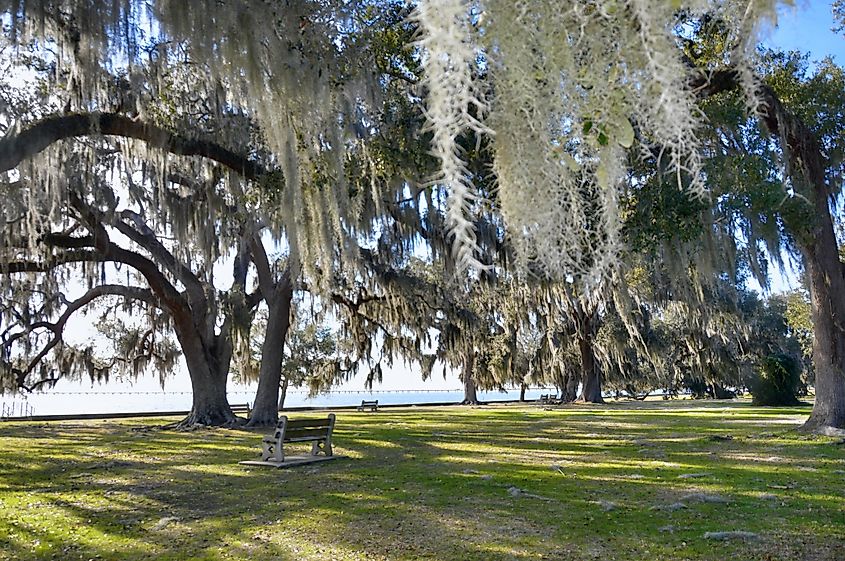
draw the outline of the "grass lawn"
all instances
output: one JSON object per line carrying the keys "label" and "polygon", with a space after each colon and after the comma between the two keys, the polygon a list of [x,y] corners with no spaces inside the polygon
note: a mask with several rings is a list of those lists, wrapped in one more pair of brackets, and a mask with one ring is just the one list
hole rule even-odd
{"label": "grass lawn", "polygon": [[[374,413],[339,412],[334,451],[349,458],[285,470],[240,466],[236,461],[257,456],[261,433],[220,429],[174,432],[154,427],[167,421],[144,419],[36,423],[0,422],[0,559],[70,559],[441,560],[601,559],[606,560],[845,560],[845,446],[840,439],[800,435],[793,430],[809,414],[809,407],[766,409],[739,403],[683,401],[563,407],[548,411],[536,406],[449,407],[389,409]],[[740,531],[757,534],[724,541],[704,538],[707,532]]]}

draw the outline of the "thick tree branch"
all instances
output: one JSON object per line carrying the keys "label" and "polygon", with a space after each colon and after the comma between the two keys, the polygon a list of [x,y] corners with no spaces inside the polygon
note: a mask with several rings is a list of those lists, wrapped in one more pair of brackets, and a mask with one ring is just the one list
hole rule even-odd
{"label": "thick tree branch", "polygon": [[[810,181],[815,184],[823,183],[825,165],[821,160],[821,151],[815,134],[798,118],[786,109],[775,91],[767,85],[762,84],[757,92],[762,102],[760,109],[760,117],[771,135],[781,138],[792,153],[804,159],[801,171],[807,174]],[[701,97],[709,97],[721,93],[735,90],[740,87],[740,78],[738,72],[732,69],[726,69],[713,72],[703,73],[691,82],[692,89]]]}
{"label": "thick tree branch", "polygon": [[112,225],[120,232],[147,251],[185,286],[192,302],[199,302],[205,299],[205,294],[201,282],[191,269],[180,262],[161,242],[155,235],[152,229],[146,224],[141,216],[130,210],[125,210],[120,213],[120,218],[131,220],[134,226],[120,220],[113,221]]}
{"label": "thick tree branch", "polygon": [[257,272],[259,288],[265,299],[269,301],[272,297],[273,289],[275,284],[273,278],[269,260],[265,249],[257,233],[249,237],[249,243],[250,253]]}
{"label": "thick tree branch", "polygon": [[169,312],[175,316],[188,310],[188,304],[176,288],[161,271],[155,262],[137,253],[122,248],[111,241],[103,224],[103,218],[100,213],[90,207],[76,195],[71,192],[69,196],[71,203],[94,236],[96,250],[100,255],[100,260],[113,261],[128,265],[138,271],[146,280],[152,290],[160,299]]}
{"label": "thick tree branch", "polygon": [[148,145],[176,155],[201,156],[215,161],[248,179],[256,179],[266,171],[261,164],[211,141],[191,138],[167,130],[152,124],[134,120],[122,114],[93,112],[49,117],[34,123],[16,135],[0,140],[0,172],[11,170],[24,160],[38,154],[58,141],[76,137],[98,135],[117,136],[145,141]]}
{"label": "thick tree branch", "polygon": [[52,232],[41,237],[40,241],[48,246],[61,248],[72,249],[90,248],[94,246],[94,237],[90,235],[84,236],[73,236],[68,234]]}
{"label": "thick tree branch", "polygon": [[[759,109],[759,116],[771,135],[779,140],[786,155],[786,162],[791,171],[790,176],[794,180],[803,178],[811,194],[817,199],[815,203],[820,211],[826,205],[830,192],[826,179],[827,162],[816,134],[798,117],[785,108],[776,92],[769,85],[762,84],[757,92],[762,103]],[[703,72],[690,84],[700,97],[707,97],[738,89],[741,85],[739,74],[733,68],[712,72]],[[809,224],[803,224],[801,228],[794,229],[794,233],[802,236],[805,245],[813,245],[816,235]]]}
{"label": "thick tree branch", "polygon": [[95,251],[91,250],[78,250],[65,252],[52,257],[48,260],[42,261],[32,261],[26,260],[7,262],[0,262],[0,274],[27,273],[27,272],[44,273],[52,270],[59,266],[72,263],[89,262],[99,262],[104,260],[102,256]]}
{"label": "thick tree branch", "polygon": [[38,353],[28,363],[26,368],[16,370],[16,380],[19,387],[31,389],[26,386],[26,379],[51,350],[63,341],[64,330],[69,319],[78,311],[97,299],[106,296],[120,296],[141,301],[151,305],[156,305],[155,299],[151,291],[142,288],[119,285],[101,285],[91,289],[79,298],[69,303],[67,307],[59,318],[54,322],[40,321],[24,327],[23,331],[14,334],[7,339],[3,343],[7,349],[18,340],[37,329],[46,329],[53,333],[52,337]]}

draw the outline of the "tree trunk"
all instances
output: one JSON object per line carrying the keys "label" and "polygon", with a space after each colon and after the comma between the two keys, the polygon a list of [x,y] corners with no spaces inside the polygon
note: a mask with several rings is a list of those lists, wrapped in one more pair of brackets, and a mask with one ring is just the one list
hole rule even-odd
{"label": "tree trunk", "polygon": [[464,399],[461,404],[464,405],[476,405],[479,403],[477,397],[477,388],[473,376],[474,358],[474,354],[470,354],[464,365],[464,371],[462,376],[462,380],[464,385]]}
{"label": "tree trunk", "polygon": [[578,343],[581,361],[582,379],[583,385],[581,394],[577,401],[589,403],[604,403],[602,396],[601,383],[601,375],[596,361],[594,348],[593,338],[594,332],[593,317],[596,313],[582,313],[578,336]]}
{"label": "tree trunk", "polygon": [[286,398],[287,391],[289,386],[289,380],[285,377],[282,382],[280,390],[278,406],[278,410],[281,411],[284,409],[284,405]]}
{"label": "tree trunk", "polygon": [[520,392],[519,401],[521,402],[525,402],[525,397],[527,386],[524,382],[520,386]]}
{"label": "tree trunk", "polygon": [[186,428],[197,425],[218,426],[231,426],[239,424],[239,420],[232,411],[227,400],[226,392],[229,364],[231,357],[230,344],[225,335],[216,339],[212,345],[206,345],[196,329],[192,329],[181,322],[175,321],[176,333],[184,355],[192,385],[192,407],[188,416],[177,424],[178,428]]}
{"label": "tree trunk", "polygon": [[268,303],[269,312],[265,337],[262,347],[262,355],[259,373],[259,383],[251,415],[247,426],[254,427],[274,426],[278,422],[279,396],[282,375],[281,370],[284,357],[284,346],[289,328],[293,288],[286,276],[277,286],[271,299]]}
{"label": "tree trunk", "polygon": [[566,377],[565,387],[562,390],[561,401],[564,403],[570,403],[576,400],[578,387],[580,382],[580,377],[577,372],[569,372]]}
{"label": "tree trunk", "polygon": [[568,376],[564,373],[557,371],[554,376],[555,396],[557,396],[557,401],[564,402],[565,393]]}
{"label": "tree trunk", "polygon": [[835,236],[826,193],[816,188],[816,226],[804,249],[805,265],[809,276],[814,330],[813,355],[816,397],[813,412],[803,427],[806,431],[825,433],[845,429],[845,327],[842,322],[845,317],[845,281],[842,264],[839,260],[838,247]]}
{"label": "tree trunk", "polygon": [[717,382],[713,382],[710,386],[710,389],[713,399],[721,400],[726,399],[734,399],[736,396],[735,392],[731,391],[726,388],[722,384]]}

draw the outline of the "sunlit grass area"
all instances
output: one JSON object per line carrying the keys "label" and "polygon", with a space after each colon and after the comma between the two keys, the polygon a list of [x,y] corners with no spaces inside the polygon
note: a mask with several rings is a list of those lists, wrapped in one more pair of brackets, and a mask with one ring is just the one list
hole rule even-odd
{"label": "sunlit grass area", "polygon": [[[795,433],[809,408],[758,409],[745,403],[685,402],[566,406],[547,411],[537,406],[448,407],[391,409],[373,413],[338,412],[334,451],[348,458],[285,470],[240,466],[237,461],[256,457],[262,433],[221,429],[178,432],[156,428],[168,419],[0,424],[0,559],[54,559],[467,560],[590,559],[615,560],[844,560],[845,554],[845,446],[841,440]],[[748,532],[723,541],[704,536],[709,532]]]}

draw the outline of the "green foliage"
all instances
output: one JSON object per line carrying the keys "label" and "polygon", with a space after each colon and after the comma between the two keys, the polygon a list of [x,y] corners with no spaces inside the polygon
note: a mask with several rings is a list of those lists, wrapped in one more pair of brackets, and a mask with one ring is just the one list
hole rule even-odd
{"label": "green foliage", "polygon": [[808,293],[803,290],[795,290],[785,294],[786,304],[786,308],[784,314],[788,327],[799,341],[801,349],[805,358],[812,358],[813,342],[814,338],[813,331],[812,308]]}
{"label": "green foliage", "polygon": [[750,389],[753,396],[754,405],[772,406],[793,405],[799,403],[796,395],[800,378],[800,369],[798,361],[792,355],[782,354],[767,355],[763,360],[757,376],[751,383]]}
{"label": "green foliage", "polygon": [[342,360],[338,352],[338,342],[335,333],[327,327],[305,318],[297,318],[288,335],[285,358],[282,367],[282,379],[287,381],[291,386],[296,387],[307,385],[312,396],[327,388],[339,378]]}
{"label": "green foliage", "polygon": [[[711,218],[714,230],[723,230],[720,254],[734,260],[742,273],[753,275],[762,286],[767,286],[771,264],[782,267],[782,255],[787,254],[800,259],[799,246],[809,241],[816,221],[812,202],[815,197],[813,189],[806,185],[800,173],[784,174],[784,161],[788,159],[780,145],[772,142],[771,134],[755,117],[749,117],[745,101],[736,91],[728,91],[708,98],[700,104],[710,124],[702,132],[709,153],[705,166],[713,208]],[[819,62],[811,69],[808,56],[797,52],[761,51],[756,72],[789,112],[804,122],[820,142],[828,164],[827,175],[832,178],[842,175],[845,140],[841,133],[845,125],[845,71],[828,58]],[[718,40],[718,32],[703,26],[694,34],[686,48],[688,55],[702,67],[713,68],[721,64],[719,50],[725,46]],[[834,195],[838,195],[840,181],[831,180]]]}
{"label": "green foliage", "polygon": [[687,243],[700,237],[703,232],[702,213],[708,206],[706,201],[678,188],[676,182],[662,174],[654,166],[654,161],[647,167],[636,161],[632,161],[633,168],[641,173],[640,181],[628,190],[622,200],[622,214],[624,221],[624,236],[628,245],[633,251],[645,253],[653,252],[668,241]]}

